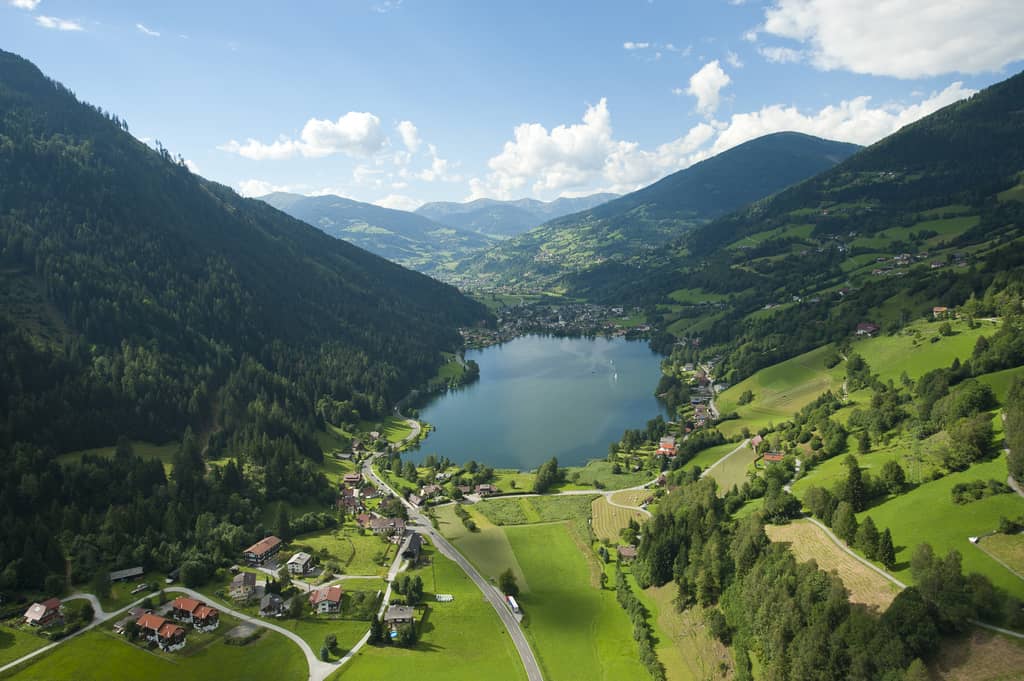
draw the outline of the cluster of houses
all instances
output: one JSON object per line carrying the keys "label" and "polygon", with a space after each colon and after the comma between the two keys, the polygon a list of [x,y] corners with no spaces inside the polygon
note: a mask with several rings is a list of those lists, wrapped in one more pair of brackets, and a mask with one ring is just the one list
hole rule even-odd
{"label": "cluster of houses", "polygon": [[362,476],[359,472],[352,472],[344,474],[339,490],[339,495],[336,501],[336,509],[340,512],[352,515],[357,515],[366,511],[368,501],[378,497],[380,493],[373,485],[364,482]]}
{"label": "cluster of houses", "polygon": [[[918,262],[929,260],[929,255],[926,251],[915,255],[908,253],[902,253],[892,257],[880,256],[876,259],[876,266],[870,273],[874,276],[904,276],[907,272],[896,268],[907,267]],[[965,267],[969,264],[967,255],[959,251],[950,255],[947,260],[932,260],[929,264],[929,269],[940,269],[945,267],[951,262],[956,267]]]}
{"label": "cluster of houses", "polygon": [[[784,453],[777,451],[766,451],[762,453],[760,458],[766,463],[776,463],[781,462],[784,458]],[[752,437],[750,441],[750,446],[756,453],[765,441],[763,437],[759,434]]]}
{"label": "cluster of houses", "polygon": [[117,622],[113,628],[116,633],[123,635],[127,634],[130,623],[135,622],[140,639],[154,644],[166,653],[182,649],[186,644],[186,628],[182,625],[190,625],[195,631],[204,632],[215,630],[220,624],[218,610],[202,601],[189,597],[179,597],[171,603],[166,613],[170,617],[165,617],[153,610],[137,607],[130,610],[128,616]]}

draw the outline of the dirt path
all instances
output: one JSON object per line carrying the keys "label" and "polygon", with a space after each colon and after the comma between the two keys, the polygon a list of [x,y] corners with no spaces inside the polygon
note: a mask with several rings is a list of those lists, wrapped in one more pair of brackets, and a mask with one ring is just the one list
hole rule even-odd
{"label": "dirt path", "polygon": [[745,439],[734,449],[716,461],[701,473],[701,477],[707,476],[713,469],[721,464],[748,445],[750,439]]}

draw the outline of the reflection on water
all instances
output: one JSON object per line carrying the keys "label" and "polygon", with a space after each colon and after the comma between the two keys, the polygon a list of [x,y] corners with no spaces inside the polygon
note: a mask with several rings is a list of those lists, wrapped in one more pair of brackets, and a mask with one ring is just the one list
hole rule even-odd
{"label": "reflection on water", "polygon": [[531,469],[555,455],[563,465],[579,465],[592,458],[605,458],[610,442],[618,440],[626,428],[639,428],[663,410],[653,394],[660,375],[660,358],[642,342],[619,339],[528,336],[478,351],[468,351],[466,357],[480,364],[480,380],[468,386],[430,398],[421,408],[421,418],[438,428],[424,442],[419,455],[434,453],[460,463],[472,458],[498,468]]}

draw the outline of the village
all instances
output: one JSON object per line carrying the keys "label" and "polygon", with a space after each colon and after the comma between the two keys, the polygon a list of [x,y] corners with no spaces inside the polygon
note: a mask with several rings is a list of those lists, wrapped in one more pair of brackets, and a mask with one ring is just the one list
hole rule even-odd
{"label": "village", "polygon": [[627,309],[621,306],[609,306],[578,303],[554,304],[539,302],[535,303],[523,303],[500,309],[497,314],[497,325],[496,329],[474,328],[461,330],[466,347],[480,348],[508,341],[527,334],[548,334],[564,336],[599,336],[641,338],[651,331],[651,327],[643,322],[641,311],[637,308]]}

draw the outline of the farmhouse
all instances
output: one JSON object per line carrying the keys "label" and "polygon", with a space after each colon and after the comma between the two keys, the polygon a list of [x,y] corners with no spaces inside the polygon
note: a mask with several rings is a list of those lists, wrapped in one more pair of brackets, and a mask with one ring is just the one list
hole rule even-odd
{"label": "farmhouse", "polygon": [[405,521],[400,518],[386,518],[372,517],[369,522],[369,527],[374,534],[389,536],[398,535],[399,537],[403,535],[405,531]]}
{"label": "farmhouse", "polygon": [[414,610],[412,606],[404,605],[389,605],[384,616],[384,625],[394,629],[403,624],[412,624],[414,620]]}
{"label": "farmhouse", "polygon": [[858,336],[865,336],[870,337],[875,335],[880,331],[880,327],[876,324],[868,322],[862,322],[857,325],[855,333]]}
{"label": "farmhouse", "polygon": [[136,623],[143,638],[156,644],[165,651],[172,651],[180,649],[185,646],[186,638],[185,629],[151,612],[147,612],[140,617]]}
{"label": "farmhouse", "polygon": [[441,486],[436,484],[430,484],[422,487],[420,491],[419,495],[425,499],[432,498],[442,493],[443,490]]}
{"label": "farmhouse", "polygon": [[948,307],[942,306],[934,306],[933,309],[933,319],[945,319],[948,315],[949,311]]}
{"label": "farmhouse", "polygon": [[305,575],[313,568],[313,558],[309,553],[303,552],[297,552],[288,560],[287,565],[289,573],[297,575]]}
{"label": "farmhouse", "polygon": [[343,478],[343,482],[347,485],[359,485],[362,481],[362,475],[358,472],[352,472],[344,474]]}
{"label": "farmhouse", "polygon": [[340,612],[342,596],[343,592],[340,586],[327,586],[310,593],[309,601],[315,613],[336,613]]}
{"label": "farmhouse", "polygon": [[657,455],[672,456],[676,456],[676,441],[674,436],[665,436],[660,439],[659,449],[657,451]]}
{"label": "farmhouse", "polygon": [[262,565],[276,554],[280,549],[282,545],[281,539],[275,536],[271,535],[252,545],[243,552],[244,557],[247,562],[252,565]]}
{"label": "farmhouse", "polygon": [[494,486],[490,484],[477,484],[475,490],[478,495],[483,496],[487,496],[498,493],[498,489]]}
{"label": "farmhouse", "polygon": [[34,603],[24,612],[24,619],[25,623],[33,626],[45,627],[58,622],[62,619],[60,610],[61,606],[61,601],[57,598],[51,598],[39,603]]}
{"label": "farmhouse", "polygon": [[256,575],[248,572],[242,572],[233,577],[229,590],[230,595],[232,599],[240,601],[248,600],[255,594],[256,588]]}
{"label": "farmhouse", "polygon": [[629,544],[631,545],[619,546],[617,550],[619,556],[623,561],[628,562],[634,560],[637,556],[637,548],[635,545]]}
{"label": "farmhouse", "polygon": [[114,582],[125,581],[131,579],[142,577],[144,573],[143,567],[139,566],[115,571],[109,572],[109,581]]}
{"label": "farmhouse", "polygon": [[282,613],[284,609],[284,601],[280,595],[276,594],[265,594],[260,602],[260,615],[265,616],[276,616]]}

